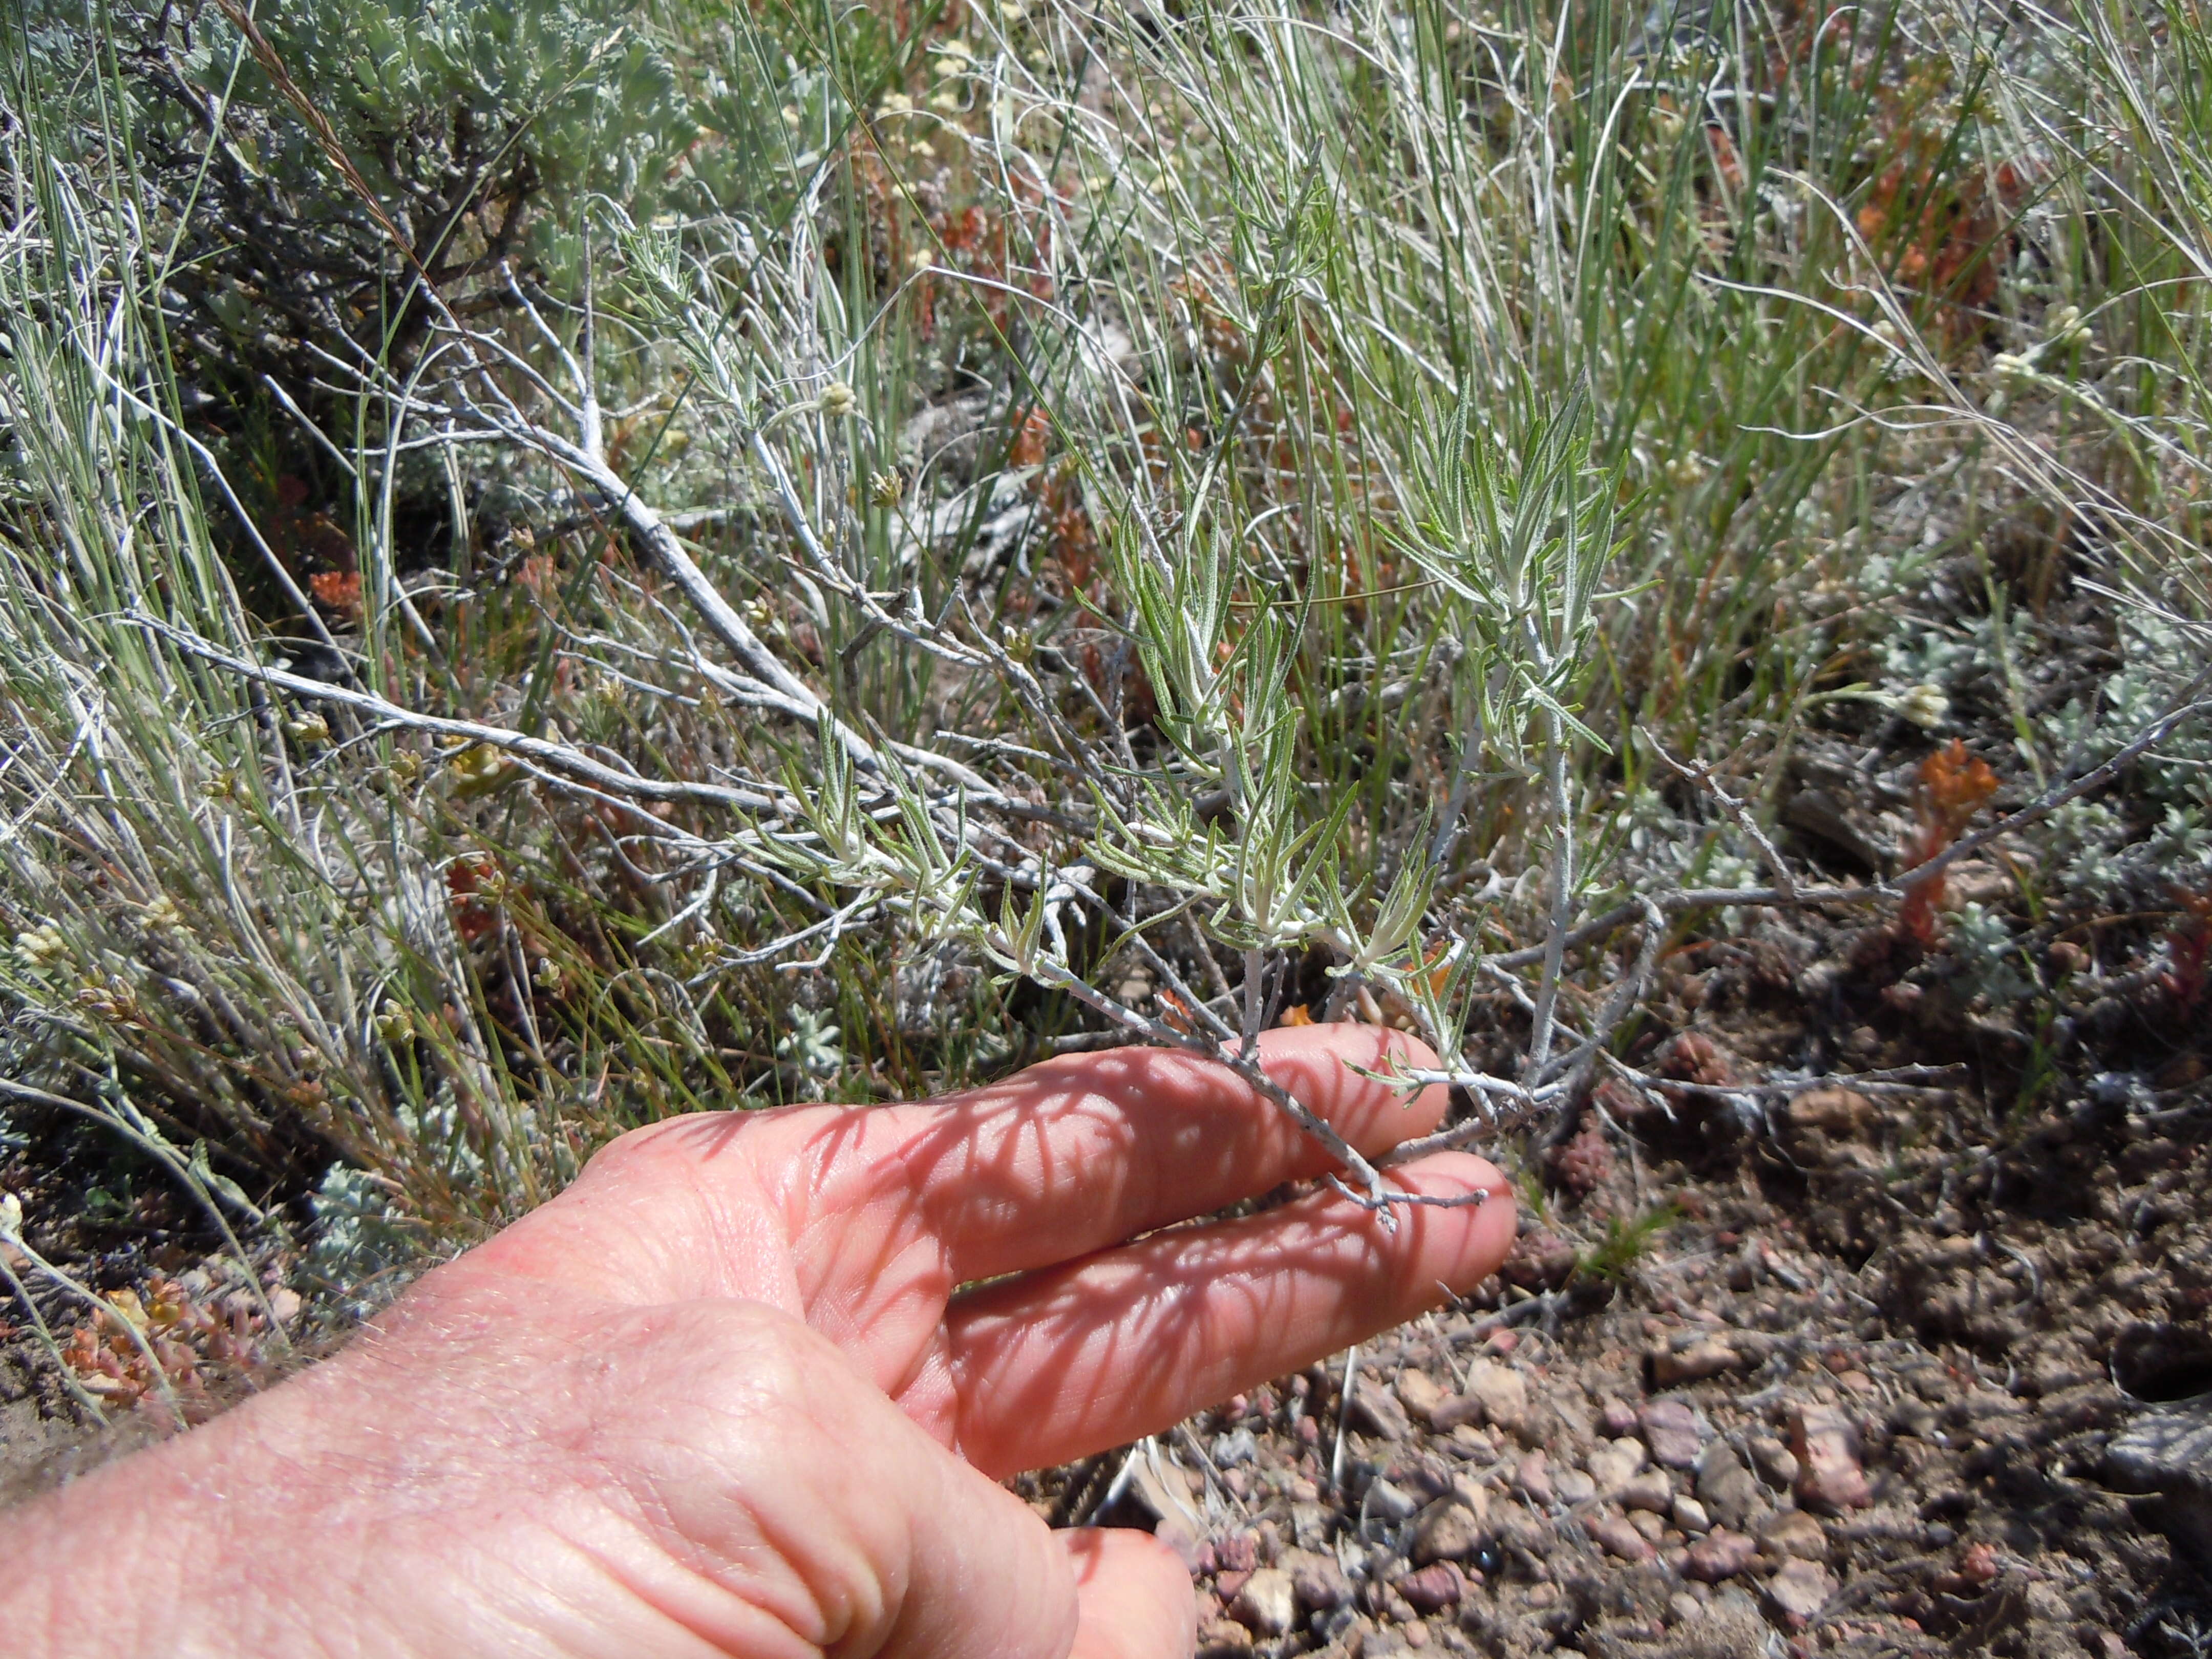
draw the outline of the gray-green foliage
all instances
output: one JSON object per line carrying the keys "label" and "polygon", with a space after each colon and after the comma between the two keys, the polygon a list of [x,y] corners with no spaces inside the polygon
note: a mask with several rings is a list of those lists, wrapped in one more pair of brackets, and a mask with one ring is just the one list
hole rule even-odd
{"label": "gray-green foliage", "polygon": [[[120,11],[94,27],[46,0],[43,40],[107,40],[97,75],[27,53],[15,96],[51,90],[42,119],[11,130],[5,422],[15,466],[0,611],[12,731],[0,897],[12,929],[10,1063],[88,1091],[146,1091],[275,1164],[345,1152],[449,1224],[494,1219],[565,1177],[580,1146],[638,1118],[740,1099],[940,1087],[1099,1024],[1237,1053],[1314,958],[1330,1003],[1380,995],[1460,1068],[1510,1064],[1522,1090],[1602,1046],[1607,960],[1566,958],[1565,927],[1614,899],[1765,880],[1750,836],[1652,766],[1655,750],[1717,758],[1764,815],[1808,725],[1869,708],[1932,729],[1951,705],[2008,696],[2033,619],[1886,633],[1881,609],[2004,514],[2094,524],[2094,573],[2163,609],[2095,699],[2024,720],[2021,758],[2055,769],[2122,743],[2190,679],[2203,604],[2203,147],[2188,108],[2202,41],[2084,13],[2012,32],[1946,0],[1862,9],[1815,40],[1788,17],[1471,4],[987,6],[897,35],[881,16],[614,5],[283,7],[262,20],[288,92],[213,9],[175,35]],[[283,594],[299,554],[245,531],[285,467],[312,473],[362,579],[357,617]],[[2181,849],[2201,842],[2197,751],[2178,747],[2154,774]],[[248,681],[254,665],[304,659],[313,617],[335,635],[317,671],[366,702]],[[247,389],[208,416],[174,380],[180,357]],[[2142,860],[2084,815],[2062,827],[2084,857]],[[1960,949],[2000,964],[2009,924],[1975,915]],[[500,757],[528,738],[606,771]],[[426,720],[480,721],[449,747]]]}
{"label": "gray-green foliage", "polygon": [[[553,212],[565,218],[567,204],[601,193],[649,213],[668,169],[697,134],[690,98],[655,45],[638,31],[636,8],[620,0],[527,0],[522,4],[488,6],[453,0],[399,4],[292,4],[270,9],[260,22],[292,82],[330,120],[353,164],[380,201],[398,201],[446,189],[457,167],[481,163],[507,179],[526,177]],[[212,17],[179,63],[199,91],[276,107],[279,92],[251,55],[239,65],[237,34]],[[246,164],[291,187],[311,180],[327,189],[327,159],[297,124],[270,120]]]}

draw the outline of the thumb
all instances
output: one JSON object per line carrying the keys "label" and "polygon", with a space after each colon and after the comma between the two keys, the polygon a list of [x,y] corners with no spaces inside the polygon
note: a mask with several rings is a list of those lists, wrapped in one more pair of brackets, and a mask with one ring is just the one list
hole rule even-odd
{"label": "thumb", "polygon": [[1131,1530],[1085,1528],[1055,1534],[1072,1559],[1079,1601],[1079,1626],[1070,1659],[1189,1659],[1195,1647],[1195,1597],[1189,1573],[1172,1551],[1148,1534]]}

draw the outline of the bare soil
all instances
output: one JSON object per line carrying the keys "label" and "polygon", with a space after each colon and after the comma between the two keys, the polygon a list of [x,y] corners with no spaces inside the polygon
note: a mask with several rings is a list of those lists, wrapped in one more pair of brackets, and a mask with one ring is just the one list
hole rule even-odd
{"label": "bare soil", "polygon": [[[2165,1459],[2110,1452],[2116,1436],[2165,1423],[2202,1428],[2212,1375],[2212,1267],[2203,1025],[2143,1000],[2113,1034],[2163,1075],[2094,1070],[2105,1056],[2079,1043],[2066,1062],[2085,1074],[2021,1100],[2025,1041],[2007,1024],[1942,1003],[1946,963],[1878,926],[1807,936],[1803,918],[1671,959],[1643,1064],[1701,1091],[1601,1087],[1574,1133],[1534,1157],[1516,1255],[1475,1297],[1361,1352],[1348,1412],[1341,1360],[1274,1382],[1151,1444],[1030,1484],[1048,1513],[1153,1522],[1199,1571],[1206,1653],[1374,1655],[1426,1647],[1491,1655],[2200,1655],[2212,1650],[2212,1590],[2203,1576],[2209,1431]],[[1731,1094],[1824,1050],[1872,1068],[1960,1059],[1955,1088],[1881,1085]]]}

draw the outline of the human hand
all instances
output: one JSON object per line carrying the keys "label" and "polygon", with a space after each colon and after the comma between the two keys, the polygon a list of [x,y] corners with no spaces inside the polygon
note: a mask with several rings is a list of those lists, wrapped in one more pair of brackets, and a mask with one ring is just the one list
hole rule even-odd
{"label": "human hand", "polygon": [[[1408,1192],[1494,1195],[1481,1205],[1398,1208],[1396,1227],[1326,1191],[1243,1219],[1157,1231],[1329,1168],[1327,1155],[1227,1068],[1187,1055],[1123,1048],[1047,1062],[994,1087],[912,1106],[805,1108],[680,1118],[617,1140],[559,1198],[422,1281],[342,1354],[207,1425],[0,1519],[0,1627],[26,1659],[95,1652],[599,1655],[895,1655],[902,1659],[1156,1659],[1191,1650],[1193,1591],[1180,1562],[1144,1534],[1051,1531],[994,1478],[1113,1447],[1407,1318],[1496,1268],[1515,1235],[1510,1189],[1492,1165],[1462,1153],[1434,1153],[1392,1173]],[[1359,1075],[1419,1046],[1371,1028],[1328,1024],[1264,1036],[1263,1067],[1369,1156],[1437,1127],[1443,1091],[1406,1097]]]}

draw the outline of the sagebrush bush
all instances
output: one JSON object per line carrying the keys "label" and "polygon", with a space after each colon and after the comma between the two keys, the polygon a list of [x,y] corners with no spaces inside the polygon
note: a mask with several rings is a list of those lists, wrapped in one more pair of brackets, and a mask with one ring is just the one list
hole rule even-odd
{"label": "sagebrush bush", "polygon": [[[2202,323],[2205,146],[2171,110],[2197,84],[2197,25],[2042,15],[2017,27],[1948,1],[1623,18],[1613,7],[1001,4],[918,14],[613,5],[79,9],[50,0],[11,28],[0,665],[8,680],[6,1070],[100,1110],[125,1100],[264,1192],[320,1188],[324,1271],[346,1281],[399,1237],[458,1239],[536,1200],[619,1127],[698,1107],[954,1087],[1054,1048],[1133,1039],[1194,1047],[1240,1066],[1267,1025],[1356,1014],[1419,1029],[1480,1112],[1545,1121],[1589,1088],[1670,940],[1812,895],[1860,905],[1769,839],[1800,751],[1893,725],[1942,739],[1978,707],[2012,721],[2011,806],[2111,756],[2203,688]],[[2069,704],[2028,699],[2052,537],[2083,580],[2127,597],[2125,663]],[[2203,770],[2169,749],[2150,815],[2065,820],[2067,858],[2140,871],[2202,841]],[[1980,613],[1936,626],[1906,605],[1969,552],[1990,576]],[[2014,995],[2004,924],[1969,915],[1960,938],[1992,994]],[[1389,1178],[1339,1146],[1348,1181],[1382,1203]]]}

